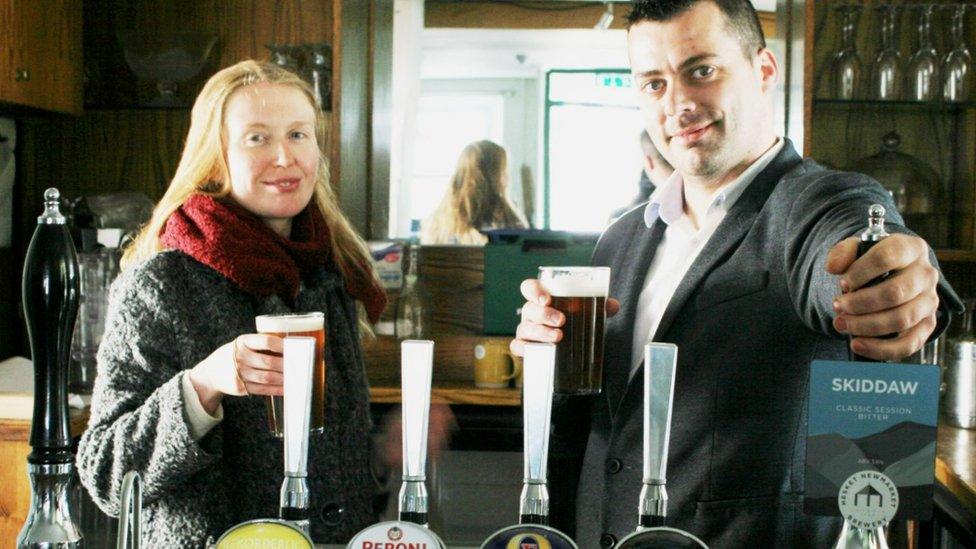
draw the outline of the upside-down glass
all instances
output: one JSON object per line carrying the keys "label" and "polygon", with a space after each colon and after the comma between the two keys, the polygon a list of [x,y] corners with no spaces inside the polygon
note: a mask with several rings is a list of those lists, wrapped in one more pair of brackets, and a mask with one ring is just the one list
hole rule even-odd
{"label": "upside-down glass", "polygon": [[899,99],[903,73],[896,32],[899,7],[894,5],[883,5],[876,8],[880,15],[879,21],[880,41],[881,46],[874,60],[873,69],[872,85],[874,98],[884,100],[895,100]]}
{"label": "upside-down glass", "polygon": [[861,7],[857,5],[843,5],[836,8],[841,16],[841,28],[842,42],[840,50],[834,55],[833,64],[833,96],[838,99],[850,100],[858,98],[860,94],[862,64],[856,48],[856,42],[855,37],[857,20]]}
{"label": "upside-down glass", "polygon": [[551,306],[564,314],[566,319],[562,327],[563,337],[556,345],[556,369],[554,379],[554,392],[561,394],[596,394],[602,390],[603,350],[606,311],[605,306],[609,288],[610,267],[539,267],[539,281],[552,298]]}
{"label": "upside-down glass", "polygon": [[934,6],[929,4],[915,6],[919,13],[917,21],[918,47],[909,60],[908,79],[908,90],[909,98],[918,101],[931,101],[937,98],[939,82],[939,59],[932,42],[931,25]]}
{"label": "upside-down glass", "polygon": [[[310,420],[310,433],[323,433],[324,427],[326,380],[326,367],[324,357],[325,342],[324,316],[320,311],[309,313],[262,315],[255,318],[257,332],[281,337],[292,336],[306,336],[315,338],[316,342]],[[284,398],[280,396],[266,396],[269,427],[276,437],[284,437]]]}
{"label": "upside-down glass", "polygon": [[952,18],[951,32],[953,47],[943,60],[943,99],[952,102],[959,102],[968,100],[971,96],[972,84],[972,56],[966,45],[964,37],[965,13],[969,6],[965,4],[959,4],[954,7]]}

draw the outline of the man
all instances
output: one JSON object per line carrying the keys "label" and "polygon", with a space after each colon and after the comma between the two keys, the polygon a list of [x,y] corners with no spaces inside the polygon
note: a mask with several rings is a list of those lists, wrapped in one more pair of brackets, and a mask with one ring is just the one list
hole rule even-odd
{"label": "man", "polygon": [[646,130],[642,130],[639,136],[639,140],[643,167],[640,176],[638,192],[629,205],[613,211],[610,217],[611,222],[617,219],[632,208],[647,202],[652,192],[669,178],[674,171],[672,167],[654,145]]}
{"label": "man", "polygon": [[[855,336],[849,346],[858,354],[877,359],[897,359],[913,353],[943,327],[950,311],[961,311],[961,303],[940,276],[927,244],[907,230],[882,186],[862,175],[827,170],[798,156],[790,142],[775,135],[772,97],[779,69],[775,56],[766,48],[754,9],[746,0],[645,0],[636,2],[629,18],[627,47],[648,135],[677,172],[652,196],[648,206],[630,211],[605,231],[594,253],[593,263],[612,267],[605,348],[603,392],[590,403],[566,402],[555,411],[554,444],[572,441],[583,413],[589,422],[576,497],[575,536],[581,547],[610,547],[635,528],[641,477],[642,346],[649,338],[679,345],[668,470],[669,524],[693,532],[712,547],[828,547],[840,528],[837,519],[805,516],[802,509],[807,385],[812,359],[847,359],[847,334]],[[535,280],[521,285],[527,302],[511,350],[520,355],[526,341],[559,341],[564,318]],[[886,206],[890,236],[855,262],[857,235],[866,226],[868,207],[875,202]],[[864,285],[887,271],[894,274],[877,286]]]}

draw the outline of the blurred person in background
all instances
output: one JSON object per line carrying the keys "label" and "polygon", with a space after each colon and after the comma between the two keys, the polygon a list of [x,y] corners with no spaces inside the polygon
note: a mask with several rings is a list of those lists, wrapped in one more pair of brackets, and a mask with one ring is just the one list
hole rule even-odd
{"label": "blurred person in background", "polygon": [[455,171],[443,200],[431,216],[423,221],[421,228],[421,243],[425,245],[453,244],[468,245],[485,245],[488,239],[481,231],[504,228],[527,228],[527,223],[506,197],[508,183],[507,166],[507,155],[504,148],[487,139],[468,144],[462,151]]}
{"label": "blurred person in background", "polygon": [[643,166],[640,175],[637,194],[628,205],[616,210],[611,214],[610,221],[612,222],[631,209],[647,202],[653,192],[667,181],[674,171],[673,167],[663,156],[653,143],[646,130],[642,130],[639,137]]}

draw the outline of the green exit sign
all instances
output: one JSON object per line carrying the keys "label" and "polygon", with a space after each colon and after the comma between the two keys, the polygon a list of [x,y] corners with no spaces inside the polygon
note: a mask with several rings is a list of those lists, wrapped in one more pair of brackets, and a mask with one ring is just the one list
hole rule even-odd
{"label": "green exit sign", "polygon": [[626,73],[605,73],[605,74],[596,74],[597,85],[604,88],[632,88],[632,82],[631,75]]}

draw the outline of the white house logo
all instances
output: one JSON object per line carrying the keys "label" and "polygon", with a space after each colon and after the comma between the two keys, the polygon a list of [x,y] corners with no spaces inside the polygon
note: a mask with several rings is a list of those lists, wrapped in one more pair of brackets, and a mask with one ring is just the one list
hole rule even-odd
{"label": "white house logo", "polygon": [[885,525],[893,518],[897,511],[899,503],[897,488],[892,480],[881,472],[870,470],[855,473],[846,479],[840,488],[838,496],[838,503],[841,514],[846,519],[855,527],[865,529],[874,529]]}

